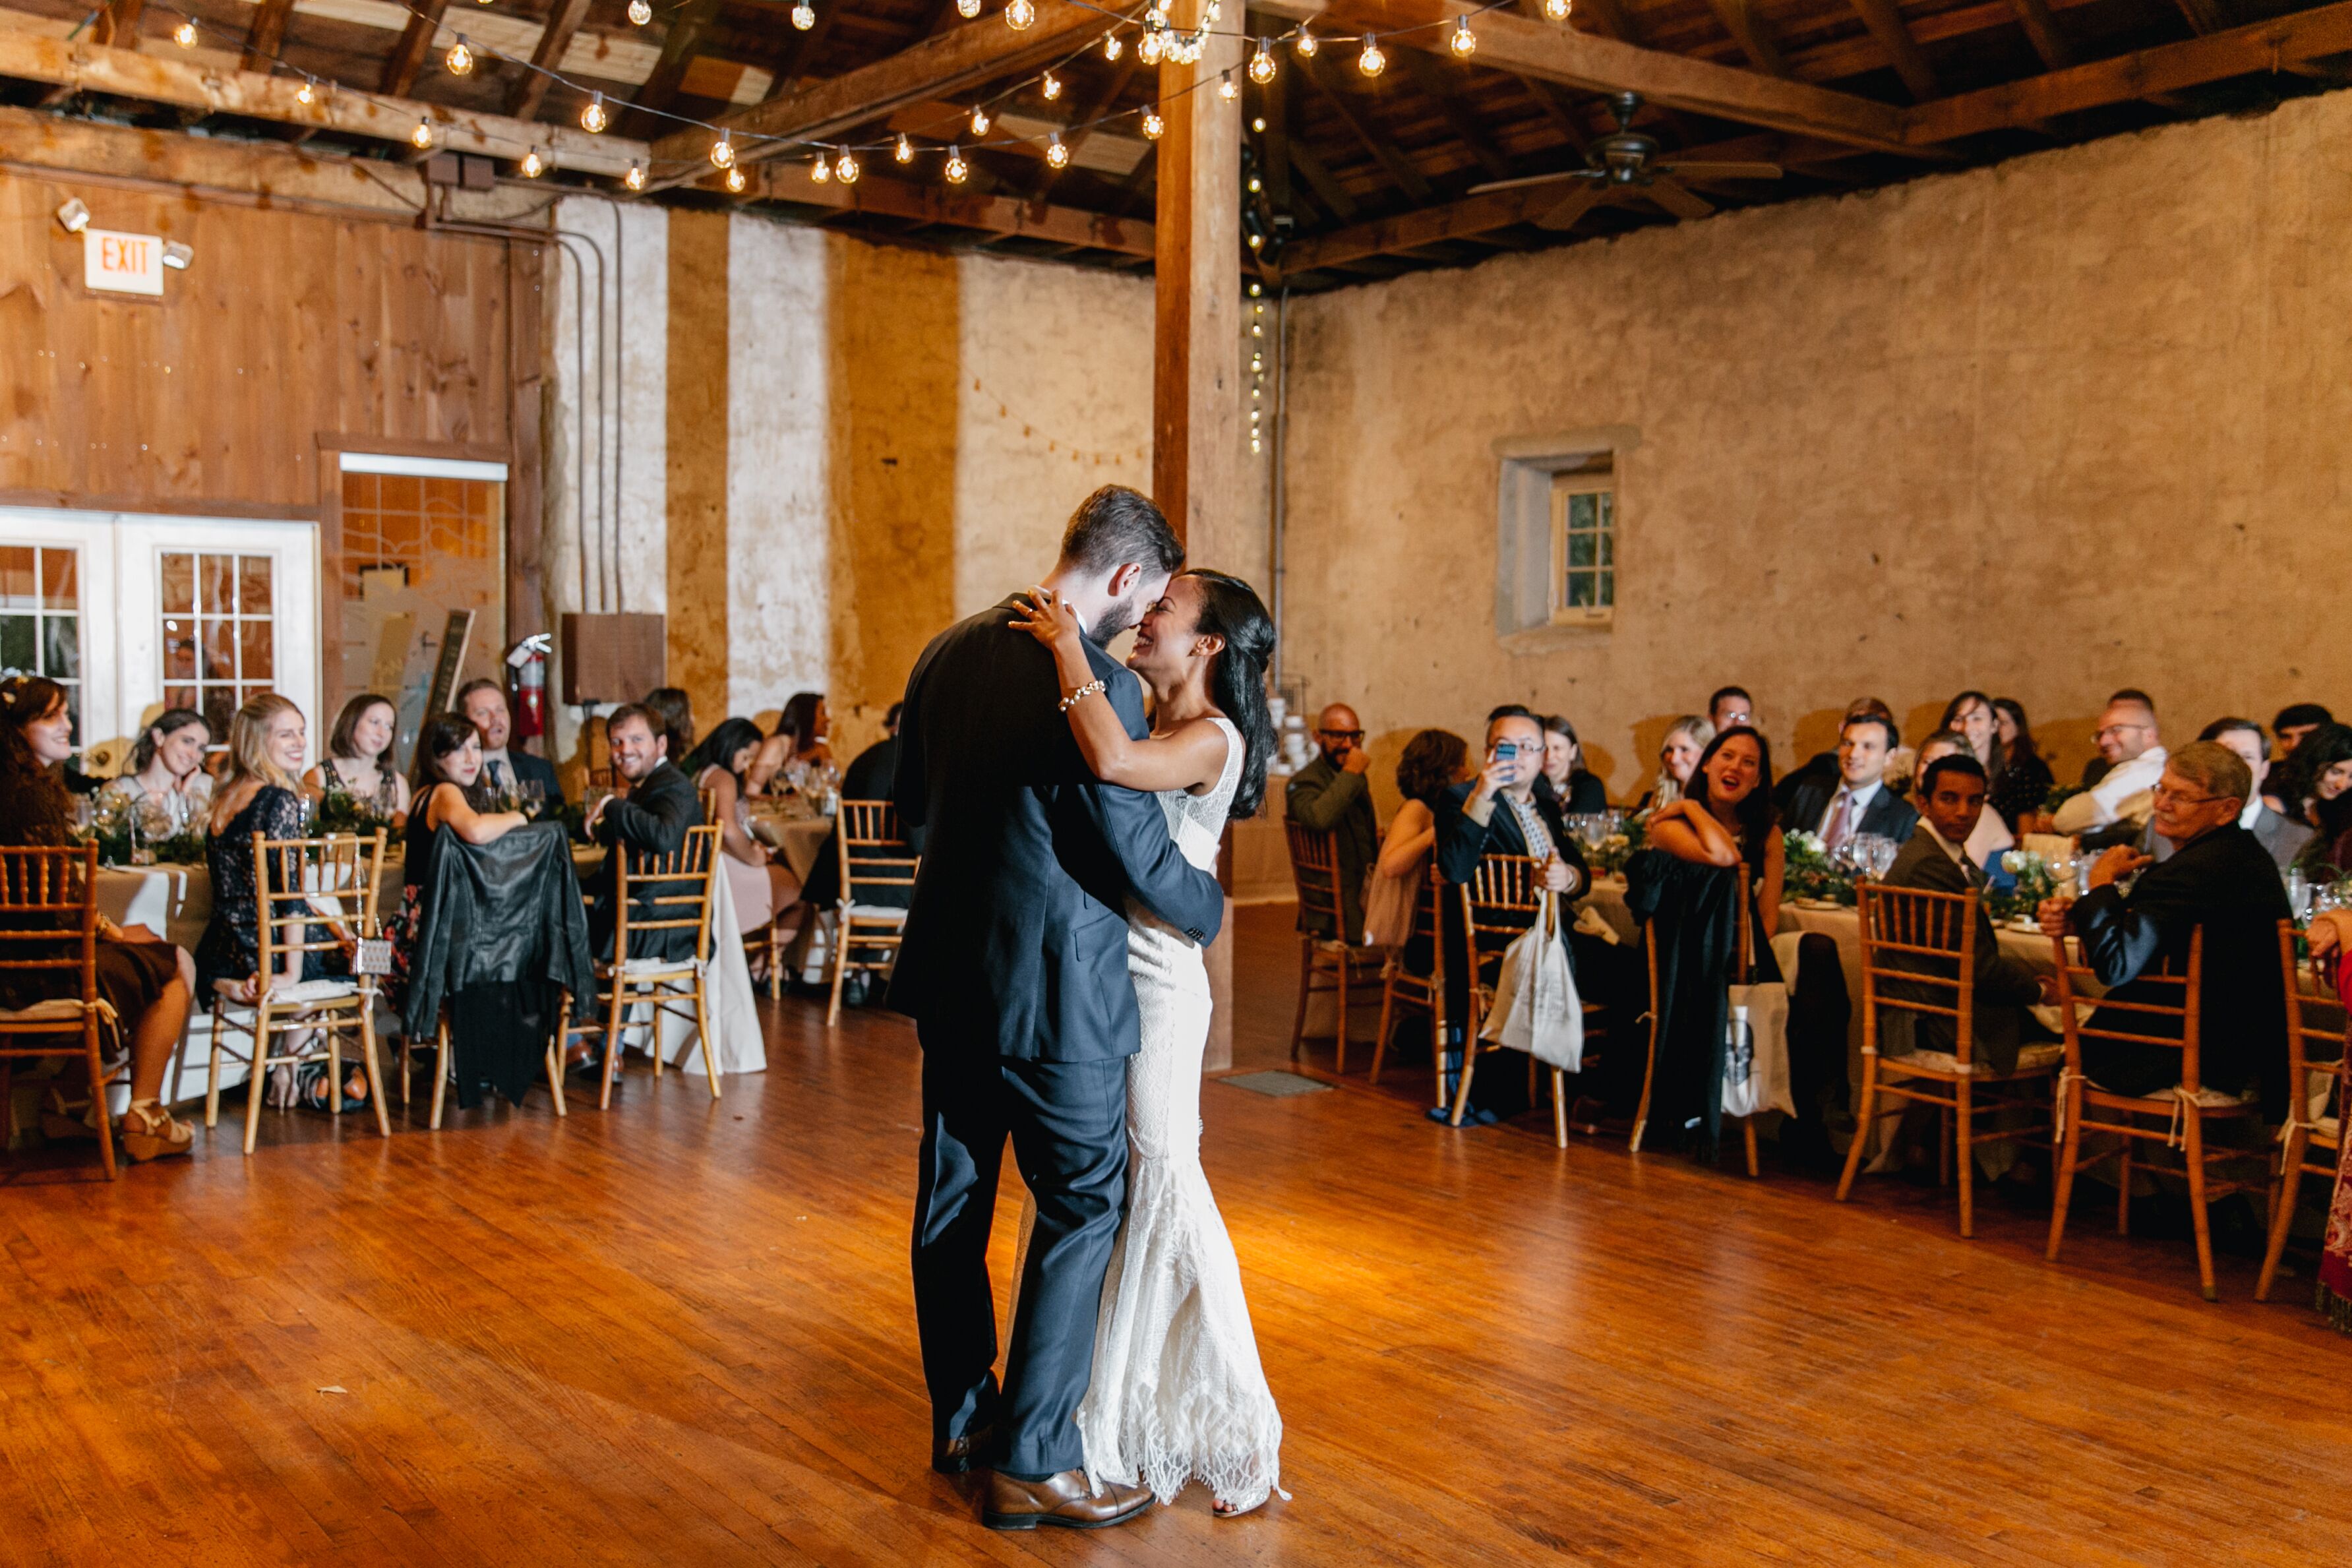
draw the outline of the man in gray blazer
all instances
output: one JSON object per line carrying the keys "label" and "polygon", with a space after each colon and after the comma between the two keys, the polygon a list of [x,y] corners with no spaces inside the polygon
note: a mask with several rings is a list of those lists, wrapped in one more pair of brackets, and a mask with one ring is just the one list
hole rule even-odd
{"label": "man in gray blazer", "polygon": [[1333,833],[1340,879],[1339,896],[1345,932],[1331,931],[1328,919],[1301,906],[1300,929],[1353,942],[1361,938],[1363,912],[1363,886],[1366,871],[1379,855],[1379,829],[1369,785],[1370,753],[1365,748],[1362,723],[1351,708],[1336,702],[1323,710],[1317,721],[1318,757],[1292,777],[1286,793],[1287,818],[1313,831]]}

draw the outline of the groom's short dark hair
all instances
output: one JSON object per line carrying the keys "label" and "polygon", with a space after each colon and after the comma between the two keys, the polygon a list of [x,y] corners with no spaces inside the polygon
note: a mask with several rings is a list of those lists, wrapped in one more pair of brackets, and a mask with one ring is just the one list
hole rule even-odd
{"label": "groom's short dark hair", "polygon": [[1083,500],[1071,517],[1061,545],[1062,561],[1097,573],[1131,561],[1171,575],[1183,565],[1185,552],[1161,511],[1149,497],[1123,485],[1105,485]]}

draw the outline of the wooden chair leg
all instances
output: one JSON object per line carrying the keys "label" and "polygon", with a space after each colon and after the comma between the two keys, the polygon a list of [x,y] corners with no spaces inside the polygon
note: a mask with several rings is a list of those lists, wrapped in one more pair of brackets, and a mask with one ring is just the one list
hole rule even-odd
{"label": "wooden chair leg", "polygon": [[608,1109],[617,1069],[622,1034],[621,1022],[624,1007],[625,983],[617,971],[612,980],[613,988],[608,1005],[602,1067],[602,1087],[599,1103],[600,1110]]}
{"label": "wooden chair leg", "polygon": [[1953,1145],[1952,1117],[1950,1109],[1948,1105],[1937,1110],[1937,1186],[1939,1191],[1950,1185],[1952,1178],[1951,1152]]}
{"label": "wooden chair leg", "polygon": [[715,1102],[721,1098],[721,1088],[716,1066],[716,1039],[711,1028],[706,983],[699,973],[696,978],[692,994],[697,1020],[699,1045],[711,1097]]}
{"label": "wooden chair leg", "polygon": [[1654,1085],[1656,1057],[1656,1026],[1653,1023],[1642,1091],[1629,1138],[1628,1152],[1638,1153],[1641,1150]]}
{"label": "wooden chair leg", "polygon": [[784,945],[777,918],[772,916],[768,929],[769,973],[767,983],[771,1000],[781,1002],[783,993]]}
{"label": "wooden chair leg", "polygon": [[1337,1030],[1335,1072],[1343,1077],[1346,1069],[1346,1056],[1349,1041],[1348,1007],[1351,976],[1353,968],[1349,952],[1343,947],[1339,953],[1335,970],[1337,994]]}
{"label": "wooden chair leg", "polygon": [[1758,1140],[1753,1116],[1741,1118],[1748,1174],[1751,1179],[1760,1177]]}
{"label": "wooden chair leg", "polygon": [[2185,1117],[2185,1156],[2193,1230],[2197,1252],[2201,1294],[2208,1302],[2218,1300],[2212,1257],[2206,1184],[2206,1166],[2203,1139],[2203,1120],[2191,1107]]}
{"label": "wooden chair leg", "polygon": [[226,1007],[215,995],[214,1000],[213,1026],[207,1062],[205,1122],[207,1129],[215,1128],[218,1121],[220,1061],[228,1026]]}
{"label": "wooden chair leg", "polygon": [[1861,1166],[1873,1126],[1878,1083],[1878,1058],[1874,1051],[1865,1049],[1863,1058],[1864,1073],[1856,1127],[1835,1195],[1837,1202],[1847,1202]]}
{"label": "wooden chair leg", "polygon": [[1382,978],[1382,999],[1377,1029],[1373,1058],[1368,1079],[1369,1085],[1377,1086],[1384,1061],[1385,1051],[1393,1022],[1395,993],[1393,978],[1385,972]]}
{"label": "wooden chair leg", "polygon": [[111,1183],[119,1178],[119,1171],[111,1120],[108,1110],[106,1080],[96,1018],[85,1010],[83,1026],[92,1117],[96,1124],[102,1170],[106,1180]]}
{"label": "wooden chair leg", "polygon": [[1478,1052],[1477,1041],[1465,1032],[1462,1065],[1450,1118],[1450,1126],[1461,1127],[1465,1113],[1468,1095],[1475,1072],[1475,1066]]}
{"label": "wooden chair leg", "polygon": [[266,1090],[269,1049],[268,1044],[270,1033],[270,1009],[257,1002],[253,1015],[253,1039],[243,1152],[250,1157],[257,1143],[259,1115]]}
{"label": "wooden chair leg", "polygon": [[2299,1121],[2290,1126],[2284,1148],[2281,1171],[2273,1195],[2269,1238],[2255,1293],[2256,1301],[2267,1301],[2291,1228],[2299,1190],[2302,1165],[2307,1145],[2307,1131]]}
{"label": "wooden chair leg", "polygon": [[1304,1027],[1313,969],[1313,933],[1301,933],[1301,959],[1298,993],[1290,1050],[1290,1060],[1296,1063],[1300,1058],[1304,1037]]}
{"label": "wooden chair leg", "polygon": [[554,1114],[561,1120],[568,1116],[563,1080],[562,1066],[559,1046],[562,1037],[560,1026],[554,1039],[548,1047],[545,1056],[545,1061]]}
{"label": "wooden chair leg", "polygon": [[1960,1234],[1964,1239],[1973,1237],[1973,1149],[1971,1142],[1973,1113],[1970,1083],[1964,1079],[1956,1086],[1956,1108],[1953,1119],[1957,1129],[1953,1157],[1958,1168]]}
{"label": "wooden chair leg", "polygon": [[2133,1161],[2133,1140],[2126,1135],[2119,1155],[2116,1215],[2116,1233],[2118,1237],[2128,1237],[2130,1186]]}
{"label": "wooden chair leg", "polygon": [[843,1005],[842,1000],[847,967],[848,942],[847,937],[853,922],[845,910],[836,924],[836,940],[829,966],[832,972],[829,984],[830,997],[826,1017],[826,1027],[830,1029],[837,1026]]}
{"label": "wooden chair leg", "polygon": [[452,1063],[450,1037],[446,1017],[436,1024],[435,1049],[433,1090],[431,1094],[428,1128],[436,1131],[442,1127],[447,1084]]}
{"label": "wooden chair leg", "polygon": [[2081,1122],[2083,1111],[2078,1082],[2062,1082],[2058,1091],[2059,1112],[2065,1125],[2057,1160],[2052,1216],[2045,1255],[2045,1260],[2054,1262],[2059,1257],[2077,1166]]}
{"label": "wooden chair leg", "polygon": [[341,1059],[340,1033],[330,1024],[324,1028],[330,1068],[330,1081],[333,1087],[330,1099],[329,1110],[331,1118],[340,1118],[343,1113],[343,1080],[341,1070]]}
{"label": "wooden chair leg", "polygon": [[[373,1018],[373,1010],[368,998],[362,998],[360,1018],[364,1076],[369,1087],[371,1102],[381,1136],[388,1139],[390,1135],[389,1116]],[[337,1100],[341,1098],[339,1079]]]}
{"label": "wooden chair leg", "polygon": [[1568,1146],[1568,1131],[1567,1110],[1564,1094],[1564,1070],[1554,1067],[1551,1073],[1551,1088],[1557,1147],[1565,1150]]}
{"label": "wooden chair leg", "polygon": [[411,1102],[411,1076],[413,1072],[413,1049],[411,1042],[404,1031],[398,1049],[398,1067],[404,1120]]}

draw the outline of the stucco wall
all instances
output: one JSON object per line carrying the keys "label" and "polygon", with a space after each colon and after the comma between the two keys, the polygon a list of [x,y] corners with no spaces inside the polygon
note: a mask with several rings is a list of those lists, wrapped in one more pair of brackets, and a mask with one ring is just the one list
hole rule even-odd
{"label": "stucco wall", "polygon": [[[2340,260],[2352,231],[2352,93],[2292,102],[2264,118],[2210,120],[1855,196],[1799,203],[1295,301],[1288,486],[1289,670],[1308,678],[1310,701],[1352,700],[1382,742],[1382,767],[1414,729],[1440,724],[1471,736],[1487,707],[1511,699],[1567,711],[1585,731],[1616,796],[1637,792],[1664,721],[1727,680],[1748,686],[1777,749],[1821,744],[1835,710],[1862,692],[1884,696],[1915,732],[1964,686],[2021,698],[2069,770],[2087,754],[2091,716],[2116,685],[2150,689],[2173,744],[2225,711],[2266,717],[2286,700],[2351,698],[2352,653],[2333,626],[2352,455],[2352,277]],[[1538,653],[1507,653],[1495,636],[1497,440],[1601,426],[1635,426],[1640,445],[1622,458],[1615,627]]]}

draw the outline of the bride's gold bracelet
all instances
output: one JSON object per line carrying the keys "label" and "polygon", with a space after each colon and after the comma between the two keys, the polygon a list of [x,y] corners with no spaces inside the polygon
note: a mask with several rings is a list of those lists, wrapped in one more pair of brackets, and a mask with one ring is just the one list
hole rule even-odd
{"label": "bride's gold bracelet", "polygon": [[1080,687],[1060,700],[1057,708],[1061,713],[1066,714],[1090,694],[1107,691],[1106,683],[1101,679],[1097,679]]}

